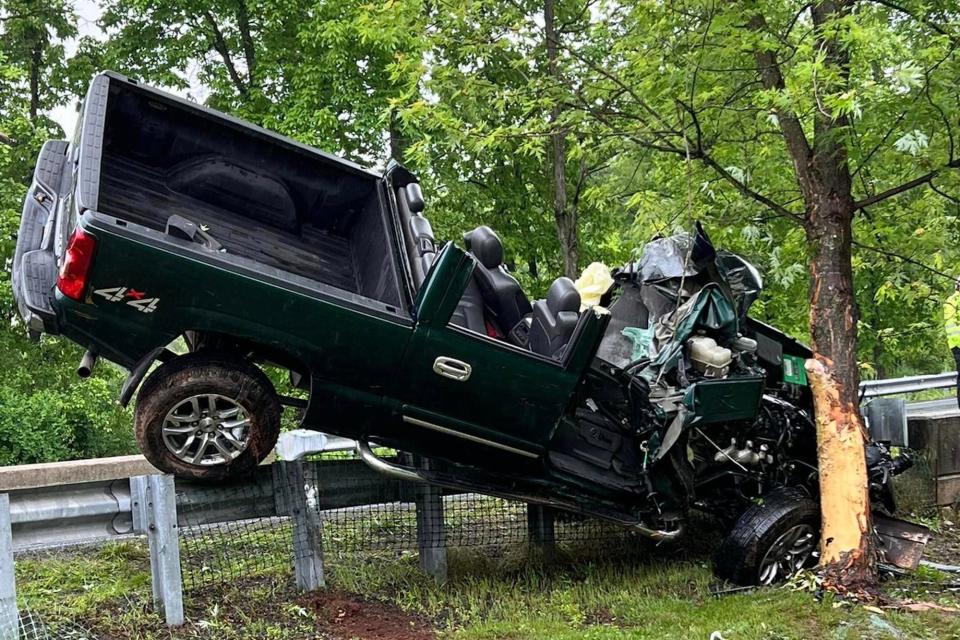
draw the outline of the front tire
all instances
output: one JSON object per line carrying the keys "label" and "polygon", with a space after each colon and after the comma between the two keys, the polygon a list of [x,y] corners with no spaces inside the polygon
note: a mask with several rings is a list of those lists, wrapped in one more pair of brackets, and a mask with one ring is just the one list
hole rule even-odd
{"label": "front tire", "polygon": [[715,555],[714,568],[717,577],[745,586],[776,584],[785,581],[796,571],[814,564],[820,536],[820,515],[818,503],[796,488],[785,487],[775,490],[764,496],[761,503],[752,505],[740,516],[729,535],[722,542]]}
{"label": "front tire", "polygon": [[270,380],[255,365],[225,356],[200,352],[181,356],[159,367],[144,383],[138,395],[135,413],[135,430],[139,447],[149,462],[159,469],[181,478],[195,480],[221,480],[250,474],[272,450],[279,436],[281,408],[277,394]]}

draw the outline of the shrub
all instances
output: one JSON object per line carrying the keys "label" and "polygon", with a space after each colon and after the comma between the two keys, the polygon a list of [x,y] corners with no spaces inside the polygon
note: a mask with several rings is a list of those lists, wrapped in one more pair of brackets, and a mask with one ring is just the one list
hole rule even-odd
{"label": "shrub", "polygon": [[116,403],[116,389],[104,380],[95,378],[85,381],[79,381],[64,389],[41,389],[31,393],[9,386],[0,386],[0,465],[8,465],[127,454],[136,451],[132,433],[130,414]]}

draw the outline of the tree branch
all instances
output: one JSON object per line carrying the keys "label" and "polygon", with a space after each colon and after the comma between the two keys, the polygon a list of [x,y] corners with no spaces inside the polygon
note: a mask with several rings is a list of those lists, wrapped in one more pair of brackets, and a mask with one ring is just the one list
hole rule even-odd
{"label": "tree branch", "polygon": [[[682,101],[678,99],[676,101],[679,106],[691,116],[696,136],[695,153],[690,155],[698,155],[704,153],[703,132],[699,119],[693,107],[686,104]],[[686,142],[686,135],[683,136]]]}
{"label": "tree branch", "polygon": [[852,244],[860,248],[874,252],[887,257],[896,259],[919,267],[939,276],[954,280],[954,276],[943,273],[925,264],[914,259],[891,251],[868,245],[853,239]]}
{"label": "tree branch", "polygon": [[923,24],[938,34],[949,37],[953,42],[957,37],[950,33],[940,25],[932,21],[928,18],[917,15],[909,9],[891,0],[869,0],[872,2],[903,14]]}
{"label": "tree branch", "polygon": [[0,131],[0,144],[3,144],[7,146],[13,147],[17,145],[17,141],[10,137],[6,134]]}
{"label": "tree branch", "polygon": [[[886,143],[892,134],[896,131],[900,124],[909,114],[911,109],[926,92],[929,99],[930,76],[935,71],[948,59],[952,56],[954,51],[960,46],[960,42],[954,42],[945,55],[924,71],[925,83],[923,90],[916,92],[910,103],[898,116],[883,136],[858,164],[852,175],[855,176],[867,167],[873,157]],[[949,160],[953,159],[952,130],[947,125],[947,130],[951,140]],[[939,109],[930,99],[931,104],[934,108]]]}
{"label": "tree branch", "polygon": [[960,167],[960,161],[952,161],[942,167],[929,172],[919,177],[886,190],[877,194],[862,199],[854,203],[854,210],[856,211],[883,201],[925,184],[931,183],[933,179],[945,170]]}
{"label": "tree branch", "polygon": [[[808,163],[811,156],[811,148],[798,118],[792,113],[781,110],[776,110],[776,114],[785,142],[794,165],[797,177],[804,191],[809,191]],[[786,87],[784,78],[774,52],[766,49],[759,49],[753,52],[764,87],[769,90],[785,91]],[[763,15],[757,14],[749,20],[749,27],[755,31],[765,31],[769,28]]]}
{"label": "tree branch", "polygon": [[939,189],[932,180],[929,184],[930,189],[935,193],[939,195],[948,201],[955,205],[960,205],[960,199],[949,194],[940,189]]}
{"label": "tree branch", "polygon": [[248,9],[246,4],[246,0],[237,0],[238,5],[237,12],[237,18],[241,41],[247,68],[248,82],[252,84],[255,73],[256,65],[256,51],[251,32],[250,22]]}
{"label": "tree branch", "polygon": [[711,168],[721,177],[736,188],[743,195],[753,200],[762,204],[781,216],[791,218],[799,221],[803,221],[803,217],[800,213],[793,212],[760,193],[751,189],[744,183],[737,179],[708,154],[702,153],[698,159]]}
{"label": "tree branch", "polygon": [[548,36],[548,41],[553,41],[555,46],[563,47],[565,51],[576,58],[581,62],[585,64],[592,70],[611,81],[619,88],[633,99],[633,101],[637,104],[655,120],[659,121],[660,125],[671,132],[679,138],[682,134],[668,122],[659,112],[654,109],[631,87],[626,84],[618,77],[606,69],[590,60],[584,56],[576,49],[556,40]]}
{"label": "tree branch", "polygon": [[203,14],[206,21],[213,33],[213,47],[220,55],[225,65],[229,75],[232,81],[241,95],[247,95],[247,88],[236,68],[225,39],[213,15],[206,9]]}

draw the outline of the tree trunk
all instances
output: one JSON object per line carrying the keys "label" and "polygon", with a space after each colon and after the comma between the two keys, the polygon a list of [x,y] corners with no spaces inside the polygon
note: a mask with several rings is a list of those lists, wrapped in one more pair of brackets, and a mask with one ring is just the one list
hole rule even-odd
{"label": "tree trunk", "polygon": [[248,85],[252,86],[256,86],[256,49],[251,29],[249,13],[245,0],[238,0],[237,7],[237,21],[241,39],[241,43],[247,68],[247,75]]}
{"label": "tree trunk", "polygon": [[40,90],[39,86],[43,54],[43,47],[39,34],[38,38],[33,47],[31,52],[31,56],[29,76],[29,88],[30,92],[29,111],[29,117],[32,123],[36,121],[39,113],[40,105]]}
{"label": "tree trunk", "polygon": [[808,210],[806,229],[811,252],[810,323],[815,358],[807,362],[814,399],[816,416],[822,520],[821,563],[825,587],[840,592],[868,595],[876,589],[875,551],[873,546],[868,481],[864,449],[867,438],[859,411],[856,347],[858,315],[854,295],[851,258],[853,205],[845,162],[836,165],[837,155],[825,162],[829,167],[826,173],[819,172],[815,205]]}
{"label": "tree trunk", "polygon": [[[821,106],[813,112],[813,144],[808,140],[806,127],[791,109],[777,110],[777,117],[805,204],[805,229],[810,252],[810,322],[814,359],[808,361],[816,414],[823,535],[821,542],[821,563],[826,587],[840,592],[869,593],[876,588],[875,553],[873,548],[865,451],[866,436],[859,412],[858,393],[859,380],[856,353],[858,315],[854,295],[851,257],[854,204],[848,157],[844,143],[849,122],[845,114],[831,114]],[[816,35],[815,47],[836,74],[814,91],[840,92],[849,86],[849,50],[843,41],[843,19],[852,10],[851,0],[822,0],[808,5]],[[786,92],[786,84],[774,49],[759,46],[755,52],[759,75],[766,90]],[[747,22],[750,29],[761,35],[771,32],[762,14],[756,14]]]}
{"label": "tree trunk", "polygon": [[837,592],[858,595],[873,595],[876,589],[875,560],[868,488],[863,481],[867,474],[864,453],[865,430],[855,407],[842,402],[843,388],[835,376],[830,359],[820,356],[807,361],[806,367],[813,391],[816,414],[822,530],[820,563],[824,587]]}
{"label": "tree trunk", "polygon": [[[579,254],[577,220],[576,211],[569,208],[566,181],[566,138],[567,132],[560,124],[562,112],[558,105],[551,110],[551,120],[553,127],[550,137],[549,169],[552,174],[553,192],[553,209],[564,275],[571,278],[576,278],[579,271]],[[558,56],[558,35],[555,18],[555,0],[544,0],[544,26],[548,76],[555,82],[559,84],[561,80],[557,64]]]}
{"label": "tree trunk", "polygon": [[390,157],[401,163],[410,140],[402,133],[399,117],[396,108],[391,108],[389,115],[389,149]]}

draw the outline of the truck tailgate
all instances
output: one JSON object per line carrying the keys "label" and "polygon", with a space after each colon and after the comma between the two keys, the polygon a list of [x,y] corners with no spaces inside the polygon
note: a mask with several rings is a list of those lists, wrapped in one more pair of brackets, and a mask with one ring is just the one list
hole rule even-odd
{"label": "truck tailgate", "polygon": [[45,143],[40,154],[32,183],[25,200],[14,256],[12,278],[14,295],[20,312],[32,334],[43,332],[56,333],[56,317],[50,301],[57,274],[57,265],[53,242],[53,230],[60,201],[59,192],[63,169],[66,163],[67,140],[50,140]]}

